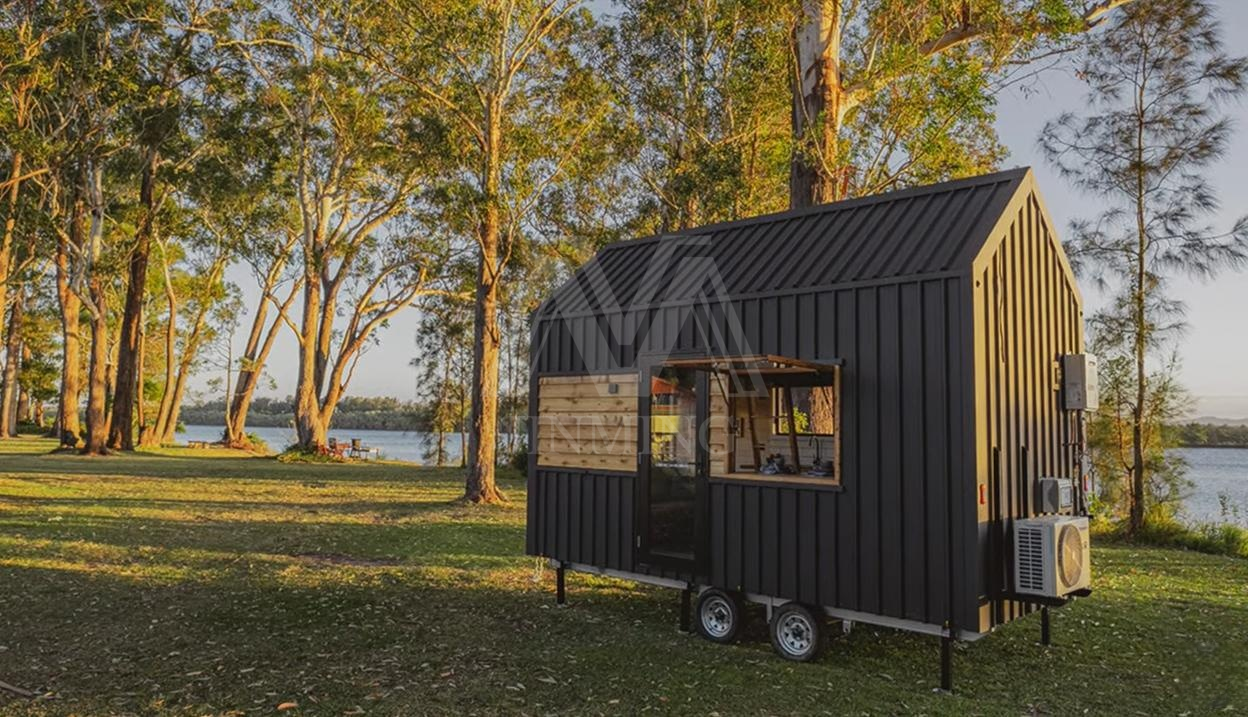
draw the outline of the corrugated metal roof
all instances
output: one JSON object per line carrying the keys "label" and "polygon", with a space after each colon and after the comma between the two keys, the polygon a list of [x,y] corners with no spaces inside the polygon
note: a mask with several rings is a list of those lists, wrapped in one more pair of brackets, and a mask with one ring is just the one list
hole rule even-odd
{"label": "corrugated metal roof", "polygon": [[564,314],[775,292],[969,269],[980,248],[1030,170],[1024,168],[693,229],[674,234],[616,243],[605,247],[552,296],[543,309]]}

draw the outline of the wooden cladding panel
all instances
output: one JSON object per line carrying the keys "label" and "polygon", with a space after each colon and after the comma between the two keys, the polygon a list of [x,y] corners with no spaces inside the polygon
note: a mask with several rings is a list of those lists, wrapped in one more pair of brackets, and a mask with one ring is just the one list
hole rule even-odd
{"label": "wooden cladding panel", "polygon": [[712,475],[729,472],[732,445],[729,432],[730,415],[725,395],[727,387],[724,377],[714,374],[709,383],[709,424],[708,433],[710,452],[710,470]]}
{"label": "wooden cladding panel", "polygon": [[538,389],[538,464],[543,466],[624,471],[636,470],[637,459],[637,433],[638,377],[633,372],[589,375],[540,377]]}

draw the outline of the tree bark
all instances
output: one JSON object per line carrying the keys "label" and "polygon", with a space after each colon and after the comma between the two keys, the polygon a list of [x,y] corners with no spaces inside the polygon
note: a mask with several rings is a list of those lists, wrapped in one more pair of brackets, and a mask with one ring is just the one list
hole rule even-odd
{"label": "tree bark", "polygon": [[12,156],[7,201],[7,208],[3,232],[0,236],[0,322],[7,311],[9,275],[13,261],[12,251],[17,215],[17,204],[19,193],[20,183],[19,179],[23,168],[23,155],[22,151],[15,151]]}
{"label": "tree bark", "polygon": [[135,237],[135,244],[129,256],[127,288],[120,329],[113,411],[108,443],[111,449],[134,450],[134,422],[136,401],[140,400],[139,391],[139,358],[142,335],[143,305],[146,292],[146,280],[155,216],[155,174],[160,154],[154,149],[147,148],[140,183],[140,202],[143,209]]}
{"label": "tree bark", "polygon": [[186,385],[190,372],[190,362],[183,361],[179,368],[171,390],[172,400],[169,411],[163,423],[155,433],[157,445],[165,445],[173,443],[180,417],[180,409],[184,398]]}
{"label": "tree bark", "polygon": [[474,503],[493,503],[505,500],[495,483],[500,335],[497,314],[499,279],[499,255],[501,239],[501,217],[499,193],[501,182],[501,103],[495,101],[487,112],[487,132],[485,144],[485,213],[479,228],[480,251],[474,312],[474,344],[470,431],[468,447],[465,499]]}
{"label": "tree bark", "polygon": [[178,304],[177,298],[172,288],[166,258],[162,257],[165,263],[165,289],[167,308],[167,319],[164,332],[165,371],[163,388],[154,429],[146,434],[140,433],[140,445],[158,445],[164,442],[168,442],[165,436],[168,431],[169,416],[172,412],[172,402],[174,398],[173,386],[175,382],[176,352],[176,339]]}
{"label": "tree bark", "polygon": [[[55,259],[57,295],[61,314],[62,354],[62,368],[56,422],[61,446],[75,447],[80,439],[81,428],[79,414],[79,405],[81,389],[80,325],[81,300],[71,287],[69,246],[64,236],[59,240]],[[80,247],[82,242],[82,203],[76,201],[71,218],[69,241]]]}
{"label": "tree bark", "polygon": [[[239,371],[227,418],[224,439],[229,445],[235,445],[243,440],[249,408],[282,324],[282,316],[288,310],[298,292],[297,286],[292,289],[265,332],[267,317],[267,301],[261,304],[255,316],[244,353],[242,366]],[[265,291],[271,290],[271,284]]]}
{"label": "tree bark", "polygon": [[1145,434],[1144,413],[1147,396],[1147,382],[1146,361],[1148,341],[1147,290],[1147,280],[1146,167],[1144,154],[1145,142],[1146,98],[1142,84],[1136,97],[1137,134],[1136,139],[1136,190],[1135,203],[1137,227],[1136,266],[1134,293],[1132,298],[1134,318],[1134,350],[1136,378],[1136,399],[1132,414],[1133,461],[1131,472],[1131,494],[1128,531],[1133,536],[1138,534],[1145,526],[1145,482],[1146,472],[1144,442]]}
{"label": "tree bark", "polygon": [[18,374],[22,350],[22,327],[24,320],[24,312],[25,296],[24,287],[18,286],[13,293],[6,330],[6,357],[3,368],[3,374],[0,378],[0,438],[16,437],[18,416]]}
{"label": "tree bark", "polygon": [[792,33],[793,57],[796,64],[792,80],[792,129],[794,148],[790,164],[790,207],[796,209],[842,199],[847,192],[846,178],[840,167],[838,145],[844,95],[840,66],[842,0],[802,0],[802,12]]}
{"label": "tree bark", "polygon": [[304,295],[300,328],[301,338],[299,344],[299,372],[296,389],[295,404],[295,427],[300,446],[307,450],[319,450],[327,444],[327,426],[322,422],[318,394],[319,321],[322,307],[321,288],[318,272],[308,270],[305,274]]}
{"label": "tree bark", "polygon": [[82,453],[89,455],[107,454],[108,424],[107,402],[109,353],[107,317],[107,298],[102,280],[93,274],[89,281],[89,291],[94,310],[91,319],[91,347],[88,374],[88,402],[86,416],[87,427],[85,444]]}

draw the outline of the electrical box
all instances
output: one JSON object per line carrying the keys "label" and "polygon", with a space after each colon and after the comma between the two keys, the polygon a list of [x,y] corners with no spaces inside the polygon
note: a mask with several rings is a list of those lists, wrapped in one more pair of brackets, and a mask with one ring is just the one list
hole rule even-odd
{"label": "electrical box", "polygon": [[1072,479],[1060,477],[1042,477],[1037,480],[1035,485],[1036,493],[1036,512],[1042,514],[1054,514],[1067,512],[1073,507],[1074,499],[1074,485]]}
{"label": "electrical box", "polygon": [[1099,392],[1097,374],[1097,357],[1091,354],[1069,354],[1062,357],[1063,388],[1065,409],[1072,411],[1082,410],[1093,411],[1099,409]]}

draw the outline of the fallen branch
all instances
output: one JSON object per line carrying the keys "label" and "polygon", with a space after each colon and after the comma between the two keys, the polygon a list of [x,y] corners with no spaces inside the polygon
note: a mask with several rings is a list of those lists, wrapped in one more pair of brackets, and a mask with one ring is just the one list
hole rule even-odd
{"label": "fallen branch", "polygon": [[36,693],[17,687],[6,682],[0,681],[0,690],[5,691],[24,698],[33,698],[37,696]]}

